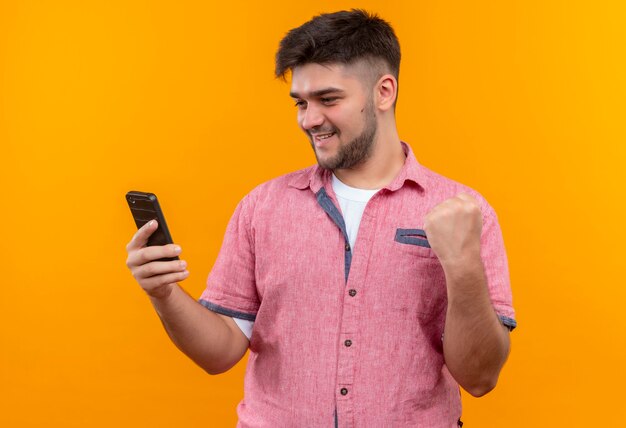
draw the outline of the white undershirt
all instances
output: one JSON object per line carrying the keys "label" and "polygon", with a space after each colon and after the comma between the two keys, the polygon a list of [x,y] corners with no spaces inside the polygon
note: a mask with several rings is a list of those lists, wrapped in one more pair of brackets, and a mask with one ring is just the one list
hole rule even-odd
{"label": "white undershirt", "polygon": [[[332,184],[333,190],[337,197],[346,227],[346,230],[351,249],[354,250],[360,223],[363,213],[368,202],[371,198],[380,189],[360,189],[348,186],[342,182],[333,174],[332,177]],[[237,318],[232,318],[249,340],[251,336],[254,322]]]}
{"label": "white undershirt", "polygon": [[341,209],[345,224],[350,246],[354,252],[357,235],[363,213],[368,202],[371,198],[380,189],[360,189],[348,186],[342,182],[333,174],[332,177],[332,185]]}

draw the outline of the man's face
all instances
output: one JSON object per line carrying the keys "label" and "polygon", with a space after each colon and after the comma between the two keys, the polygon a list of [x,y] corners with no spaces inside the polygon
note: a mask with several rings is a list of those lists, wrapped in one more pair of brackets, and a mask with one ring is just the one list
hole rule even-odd
{"label": "man's face", "polygon": [[371,154],[377,131],[377,121],[371,91],[365,88],[370,85],[358,65],[348,66],[337,64],[328,65],[312,64],[305,64],[294,69],[292,75],[291,97],[296,101],[298,123],[309,138],[319,164],[324,168],[333,170],[354,167],[366,160]]}

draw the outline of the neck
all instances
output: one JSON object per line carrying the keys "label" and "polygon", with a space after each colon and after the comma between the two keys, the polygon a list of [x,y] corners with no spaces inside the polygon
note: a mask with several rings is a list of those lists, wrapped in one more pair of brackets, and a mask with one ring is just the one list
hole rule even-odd
{"label": "neck", "polygon": [[390,183],[397,175],[402,168],[406,158],[396,129],[395,127],[385,130],[379,129],[380,131],[376,138],[370,157],[363,162],[351,168],[341,169],[337,169],[333,171],[336,177],[344,183],[349,186],[362,189],[379,189],[384,187]]}

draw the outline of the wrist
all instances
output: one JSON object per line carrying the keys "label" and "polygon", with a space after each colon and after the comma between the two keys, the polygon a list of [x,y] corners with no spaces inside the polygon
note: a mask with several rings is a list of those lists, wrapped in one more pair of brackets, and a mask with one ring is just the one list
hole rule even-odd
{"label": "wrist", "polygon": [[439,260],[446,274],[446,276],[459,277],[473,276],[483,272],[483,266],[482,259],[480,255],[480,249],[475,249],[477,250],[468,251],[449,257],[440,257]]}
{"label": "wrist", "polygon": [[175,282],[171,284],[165,284],[150,290],[145,290],[145,291],[153,302],[154,303],[162,303],[168,300],[171,295],[173,290],[176,285]]}
{"label": "wrist", "polygon": [[486,291],[486,281],[483,263],[481,257],[468,257],[449,260],[442,264],[446,280],[446,284],[449,298],[454,296],[459,297],[463,300],[466,296],[475,296]]}

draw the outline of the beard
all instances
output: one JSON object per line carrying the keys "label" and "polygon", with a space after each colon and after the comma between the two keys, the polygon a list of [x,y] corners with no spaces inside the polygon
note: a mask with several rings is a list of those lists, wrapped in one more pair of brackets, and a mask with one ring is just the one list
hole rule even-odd
{"label": "beard", "polygon": [[[377,122],[373,102],[370,98],[365,108],[365,123],[363,131],[355,138],[346,144],[340,146],[337,153],[334,157],[327,159],[320,159],[314,145],[311,136],[311,145],[314,151],[318,164],[323,168],[331,170],[352,168],[367,160],[371,155],[377,131]],[[339,133],[335,128],[326,132],[336,132],[339,137]]]}

